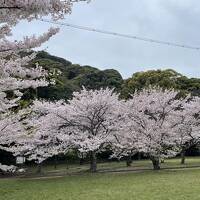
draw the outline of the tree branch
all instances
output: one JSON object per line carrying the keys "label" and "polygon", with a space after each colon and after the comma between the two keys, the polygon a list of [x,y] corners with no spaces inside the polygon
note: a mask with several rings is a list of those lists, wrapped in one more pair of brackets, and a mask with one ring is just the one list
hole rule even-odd
{"label": "tree branch", "polygon": [[9,7],[7,6],[0,6],[0,9],[21,9],[23,7],[13,6]]}

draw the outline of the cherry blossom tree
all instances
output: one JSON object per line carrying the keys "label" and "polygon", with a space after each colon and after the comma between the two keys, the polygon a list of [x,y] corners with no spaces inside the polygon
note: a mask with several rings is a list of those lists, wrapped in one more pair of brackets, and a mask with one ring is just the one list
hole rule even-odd
{"label": "cherry blossom tree", "polygon": [[49,158],[55,156],[62,153],[65,154],[69,151],[72,146],[70,134],[65,134],[59,126],[61,119],[56,115],[55,111],[59,103],[51,103],[45,102],[35,101],[33,105],[29,108],[25,109],[19,114],[21,119],[21,123],[24,129],[25,134],[21,134],[16,143],[12,147],[12,151],[15,156],[23,156],[27,158],[27,160],[33,161],[38,164],[38,173],[42,172],[41,171],[41,166],[44,161]]}
{"label": "cherry blossom tree", "polygon": [[[119,108],[119,114],[117,118],[117,131],[112,134],[110,138],[110,145],[112,152],[111,158],[116,158],[120,159],[123,157],[127,158],[126,159],[126,161],[127,167],[131,166],[132,160],[132,156],[139,152],[139,136],[137,132],[136,133],[132,126],[132,125],[132,121],[130,121],[127,113],[128,103],[124,101],[120,101],[118,106]],[[129,124],[130,122],[131,122],[131,124]]]}
{"label": "cherry blossom tree", "polygon": [[118,106],[119,102],[118,98],[118,94],[115,94],[112,89],[91,90],[87,90],[84,88],[79,92],[73,92],[73,98],[66,103],[62,101],[57,102],[53,103],[47,102],[35,102],[35,107],[31,107],[31,110],[37,110],[40,112],[47,112],[42,119],[41,125],[39,131],[44,130],[50,134],[55,131],[60,143],[65,143],[64,148],[65,152],[69,146],[65,144],[73,145],[73,148],[77,148],[80,153],[89,154],[91,164],[90,171],[95,172],[97,168],[96,158],[96,154],[102,151],[108,142],[109,144],[111,134],[116,131],[116,117],[119,113],[118,112]]}
{"label": "cherry blossom tree", "polygon": [[89,90],[83,89],[80,93],[76,91],[73,95],[73,99],[69,103],[67,107],[67,112],[61,113],[60,116],[61,118],[66,119],[66,124],[73,127],[73,142],[78,149],[82,153],[89,153],[90,157],[90,171],[95,172],[97,168],[96,163],[96,154],[102,151],[108,143],[112,134],[117,130],[117,124],[119,113],[119,104],[118,95],[111,90],[107,88],[108,89],[94,90]]}
{"label": "cherry blossom tree", "polygon": [[141,135],[140,133],[136,131],[130,122],[128,124],[129,119],[126,118],[127,116],[124,118],[119,118],[117,130],[112,136],[110,141],[111,145],[111,149],[113,153],[111,156],[111,158],[116,158],[120,159],[124,157],[126,158],[126,161],[127,167],[131,166],[132,160],[132,156],[133,156],[137,153],[142,151],[143,147],[143,145]]}
{"label": "cherry blossom tree", "polygon": [[184,105],[183,109],[179,110],[177,113],[177,114],[180,119],[177,121],[179,121],[179,125],[175,128],[177,128],[177,139],[176,141],[177,145],[181,151],[180,150],[181,156],[181,164],[185,164],[185,157],[186,149],[187,151],[190,147],[199,145],[200,141],[200,98],[198,97],[193,97],[185,104]]}
{"label": "cherry blossom tree", "polygon": [[135,92],[132,97],[127,103],[126,114],[127,112],[126,125],[127,132],[121,136],[122,138],[119,143],[125,151],[126,153],[130,153],[132,151],[139,151],[144,153],[149,156],[153,164],[154,169],[160,169],[160,159],[167,157],[172,157],[178,154],[179,150],[176,143],[177,132],[176,128],[180,119],[177,114],[177,110],[181,108],[187,100],[185,99],[177,99],[178,92],[173,90],[164,90],[160,88],[152,88],[148,89],[145,89],[140,92]]}
{"label": "cherry blossom tree", "polygon": [[[54,20],[63,18],[65,14],[70,14],[73,4],[82,0],[68,0],[64,1],[58,0],[29,0],[25,1],[17,0],[0,0],[0,126],[1,130],[0,137],[0,148],[8,147],[8,145],[16,141],[14,137],[19,138],[17,133],[22,132],[23,128],[16,120],[13,116],[13,108],[17,107],[19,101],[23,95],[22,91],[27,88],[35,88],[48,85],[48,81],[45,79],[47,72],[37,65],[33,68],[28,67],[28,63],[37,56],[35,53],[30,53],[25,56],[22,56],[21,52],[30,52],[31,49],[38,47],[43,43],[49,40],[49,38],[56,34],[60,30],[57,28],[50,28],[48,32],[38,37],[34,35],[30,37],[26,37],[21,41],[13,41],[8,39],[12,34],[12,29],[16,24],[25,19],[29,21],[43,17],[50,14]],[[15,123],[17,130],[12,128]]]}
{"label": "cherry blossom tree", "polygon": [[[40,173],[42,164],[46,159],[50,158],[59,154],[66,154],[69,150],[73,148],[73,138],[71,135],[70,127],[66,130],[65,126],[62,125],[66,122],[58,116],[58,113],[62,112],[63,107],[66,103],[62,101],[55,102],[55,103],[44,101],[35,100],[34,103],[27,108],[19,111],[15,116],[17,116],[16,124],[12,123],[13,127],[9,126],[10,129],[17,125],[15,124],[19,125],[18,132],[18,136],[16,133],[12,138],[4,142],[8,145],[3,145],[2,149],[12,152],[14,156],[21,156],[25,157],[28,161],[33,161],[38,164],[38,173]],[[9,145],[8,141],[12,141],[12,145]]]}

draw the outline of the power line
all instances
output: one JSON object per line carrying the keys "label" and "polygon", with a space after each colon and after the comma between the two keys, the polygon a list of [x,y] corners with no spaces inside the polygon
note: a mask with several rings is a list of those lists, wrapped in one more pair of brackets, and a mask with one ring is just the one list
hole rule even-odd
{"label": "power line", "polygon": [[65,26],[68,27],[81,30],[103,34],[115,36],[126,38],[143,41],[146,42],[154,43],[158,44],[171,46],[183,48],[187,49],[200,50],[200,47],[187,45],[186,44],[182,44],[171,42],[164,41],[155,39],[148,38],[136,36],[128,34],[119,33],[110,31],[93,28],[84,26],[76,25],[64,22],[61,22],[44,19],[40,19],[40,21],[57,25]]}

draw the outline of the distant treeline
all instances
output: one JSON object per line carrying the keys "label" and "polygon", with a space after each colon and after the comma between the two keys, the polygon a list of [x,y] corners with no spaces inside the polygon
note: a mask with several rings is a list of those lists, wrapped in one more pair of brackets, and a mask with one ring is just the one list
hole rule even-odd
{"label": "distant treeline", "polygon": [[100,70],[91,66],[82,66],[77,64],[73,64],[65,59],[50,55],[46,52],[42,51],[38,52],[37,56],[30,65],[34,65],[37,63],[50,72],[56,83],[55,85],[51,85],[45,88],[40,88],[35,91],[30,90],[26,92],[24,99],[31,99],[37,95],[38,98],[42,98],[50,100],[68,99],[71,98],[73,92],[80,90],[82,86],[84,86],[89,89],[96,89],[108,87],[113,88],[118,92],[121,93],[121,98],[129,98],[131,93],[134,93],[135,90],[139,90],[150,85],[155,86],[159,86],[165,88],[173,88],[181,91],[181,96],[187,93],[191,93],[193,95],[200,95],[200,78],[189,78],[171,69],[161,70],[150,70],[143,72],[143,71],[134,73],[130,78],[123,80],[122,76],[117,70],[113,69]]}

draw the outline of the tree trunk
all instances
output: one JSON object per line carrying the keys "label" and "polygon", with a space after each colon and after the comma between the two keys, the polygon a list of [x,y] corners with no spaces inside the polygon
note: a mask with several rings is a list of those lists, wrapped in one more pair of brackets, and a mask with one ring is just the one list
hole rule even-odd
{"label": "tree trunk", "polygon": [[138,160],[141,160],[141,152],[138,152]]}
{"label": "tree trunk", "polygon": [[69,168],[69,164],[67,159],[66,161],[66,169],[68,172]]}
{"label": "tree trunk", "polygon": [[57,169],[57,155],[55,155],[54,160],[54,169]]}
{"label": "tree trunk", "polygon": [[185,164],[185,155],[186,151],[183,149],[181,153],[181,164]]}
{"label": "tree trunk", "polygon": [[82,152],[80,155],[79,164],[82,165],[84,164],[84,156]]}
{"label": "tree trunk", "polygon": [[126,162],[127,167],[131,167],[132,161],[131,155],[127,157]]}
{"label": "tree trunk", "polygon": [[84,159],[82,158],[80,158],[79,163],[81,165],[85,164],[84,163]]}
{"label": "tree trunk", "polygon": [[37,167],[37,172],[35,173],[40,174],[42,173],[42,163],[39,163]]}
{"label": "tree trunk", "polygon": [[93,174],[94,173],[97,171],[97,165],[96,152],[91,152],[90,155],[90,170]]}
{"label": "tree trunk", "polygon": [[160,163],[159,158],[152,157],[151,160],[153,165],[153,169],[156,170],[160,170]]}

